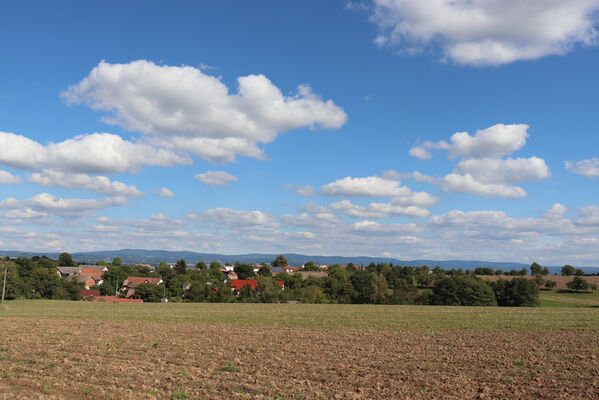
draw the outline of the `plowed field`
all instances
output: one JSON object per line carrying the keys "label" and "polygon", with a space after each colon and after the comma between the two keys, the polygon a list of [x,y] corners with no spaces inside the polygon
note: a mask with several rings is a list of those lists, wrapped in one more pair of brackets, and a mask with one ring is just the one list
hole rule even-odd
{"label": "plowed field", "polygon": [[599,309],[517,309],[383,306],[222,304],[113,304],[37,301],[8,302],[8,310],[0,314],[0,398],[133,399],[144,398],[231,399],[423,399],[546,398],[599,399]]}

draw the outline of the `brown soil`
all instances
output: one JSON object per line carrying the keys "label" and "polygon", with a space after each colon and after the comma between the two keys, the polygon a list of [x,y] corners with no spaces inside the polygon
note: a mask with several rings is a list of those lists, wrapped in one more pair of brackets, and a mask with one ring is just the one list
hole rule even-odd
{"label": "brown soil", "polygon": [[599,399],[599,335],[592,329],[564,329],[546,332],[502,330],[498,332],[475,332],[468,330],[327,330],[217,326],[181,323],[129,322],[6,318],[1,321],[0,338],[0,399],[99,399],[178,398],[197,399],[473,399],[509,398],[514,399]]}

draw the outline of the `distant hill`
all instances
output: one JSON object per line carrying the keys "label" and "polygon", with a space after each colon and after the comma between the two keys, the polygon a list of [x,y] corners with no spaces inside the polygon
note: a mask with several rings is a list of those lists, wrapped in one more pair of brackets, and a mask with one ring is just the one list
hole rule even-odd
{"label": "distant hill", "polygon": [[[236,262],[251,263],[272,262],[278,254],[264,254],[258,253],[234,255],[227,255],[212,253],[201,253],[186,251],[176,251],[129,249],[90,252],[80,252],[72,253],[73,258],[79,263],[94,263],[101,260],[109,261],[117,257],[125,263],[145,263],[155,265],[163,261],[168,262],[175,262],[180,259],[184,259],[189,264],[195,264],[200,261],[208,263],[212,261],[218,261],[222,263],[232,264]],[[431,268],[438,266],[444,269],[461,268],[465,270],[480,267],[506,270],[528,268],[529,264],[514,262],[495,262],[475,260],[402,260],[386,257],[366,257],[362,256],[354,257],[306,255],[288,253],[284,255],[291,265],[301,265],[308,261],[312,261],[316,263],[329,265],[336,264],[345,265],[350,262],[356,265],[367,265],[371,263],[391,263],[404,266],[421,266],[425,265]],[[59,253],[42,253],[15,251],[0,251],[0,256],[18,257],[23,256],[28,257],[45,255],[54,259],[58,258]],[[598,273],[599,269],[595,267],[579,266],[587,273]],[[547,266],[552,274],[560,272],[562,266]]]}

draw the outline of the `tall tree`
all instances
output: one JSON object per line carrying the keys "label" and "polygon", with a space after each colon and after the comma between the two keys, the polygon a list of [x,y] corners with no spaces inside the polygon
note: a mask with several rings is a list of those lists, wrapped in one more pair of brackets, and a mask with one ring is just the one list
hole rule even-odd
{"label": "tall tree", "polygon": [[181,260],[178,260],[173,269],[174,269],[175,273],[180,274],[184,274],[186,273],[187,265],[184,259],[179,259]]}
{"label": "tall tree", "polygon": [[275,267],[281,267],[288,266],[288,262],[286,258],[282,255],[280,255],[276,257],[276,259],[272,262],[272,266]]}
{"label": "tall tree", "polygon": [[561,275],[564,276],[570,276],[574,275],[575,271],[575,268],[570,265],[564,265],[561,270]]}
{"label": "tall tree", "polygon": [[59,266],[67,266],[71,267],[76,266],[76,265],[72,257],[69,253],[65,252],[64,252],[59,255],[58,262]]}
{"label": "tall tree", "polygon": [[535,262],[534,261],[531,265],[530,270],[531,275],[536,276],[542,275],[543,270],[542,266]]}

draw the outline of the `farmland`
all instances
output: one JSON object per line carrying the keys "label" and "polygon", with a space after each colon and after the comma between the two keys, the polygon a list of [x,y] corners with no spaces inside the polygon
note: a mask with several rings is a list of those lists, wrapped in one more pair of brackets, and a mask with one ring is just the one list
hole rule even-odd
{"label": "farmland", "polygon": [[243,304],[127,304],[45,301],[8,301],[6,311],[0,314],[0,392],[9,398],[235,398],[295,399],[328,398],[441,398],[445,399],[513,397],[526,398],[595,398],[599,396],[599,308],[496,308],[348,305]]}

